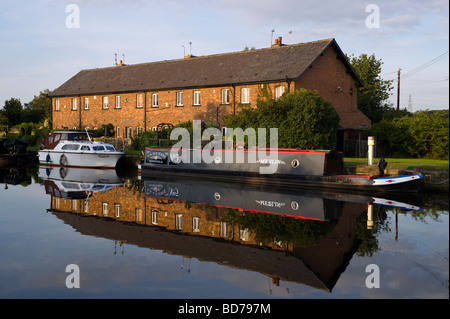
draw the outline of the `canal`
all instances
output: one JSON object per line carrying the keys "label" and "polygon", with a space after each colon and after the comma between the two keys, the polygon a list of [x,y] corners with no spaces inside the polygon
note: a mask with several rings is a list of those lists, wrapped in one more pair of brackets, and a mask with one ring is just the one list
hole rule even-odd
{"label": "canal", "polygon": [[0,254],[0,295],[1,299],[68,298],[229,299],[353,299],[409,298],[428,299],[449,298],[449,199],[447,194],[421,194],[412,196],[333,193],[242,185],[218,181],[214,183],[193,179],[171,179],[156,175],[140,178],[132,172],[125,173],[108,170],[87,170],[71,168],[18,167],[2,166],[0,174]]}

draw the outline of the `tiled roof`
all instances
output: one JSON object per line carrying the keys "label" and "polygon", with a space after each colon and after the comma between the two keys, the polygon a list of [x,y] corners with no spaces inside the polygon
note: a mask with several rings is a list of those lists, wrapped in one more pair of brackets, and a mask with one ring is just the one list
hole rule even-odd
{"label": "tiled roof", "polygon": [[[61,96],[97,94],[105,94],[119,92],[135,92],[218,86],[228,86],[234,84],[244,84],[274,82],[298,79],[308,67],[331,45],[343,56],[342,52],[334,39],[327,39],[319,41],[290,45],[276,46],[271,48],[205,56],[157,62],[92,69],[81,71],[52,92],[49,96]],[[358,79],[352,68],[343,58],[352,74]]]}

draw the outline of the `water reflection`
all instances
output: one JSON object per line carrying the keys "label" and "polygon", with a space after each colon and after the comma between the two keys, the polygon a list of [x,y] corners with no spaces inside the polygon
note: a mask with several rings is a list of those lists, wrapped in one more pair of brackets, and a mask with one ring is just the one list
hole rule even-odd
{"label": "water reflection", "polygon": [[49,169],[40,167],[38,175],[51,199],[48,211],[82,234],[114,240],[114,254],[125,244],[159,250],[188,259],[192,258],[261,273],[270,277],[276,286],[280,280],[304,284],[330,293],[354,255],[370,256],[379,249],[376,234],[387,226],[385,207],[393,207],[402,212],[411,211],[418,214],[422,209],[422,203],[416,198],[384,198],[368,196],[269,188],[255,185],[251,187],[221,182],[213,183],[197,180],[150,177],[143,180],[131,179],[121,179],[114,170],[102,170],[67,168],[63,169],[57,168]]}

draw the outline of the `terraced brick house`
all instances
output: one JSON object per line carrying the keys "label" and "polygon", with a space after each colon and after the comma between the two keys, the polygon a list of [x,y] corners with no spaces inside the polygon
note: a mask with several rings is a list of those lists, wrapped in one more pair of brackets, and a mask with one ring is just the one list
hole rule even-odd
{"label": "terraced brick house", "polygon": [[276,98],[287,92],[300,88],[318,91],[319,95],[332,104],[340,117],[340,127],[336,141],[336,149],[344,151],[349,140],[361,140],[361,133],[371,127],[371,122],[357,107],[357,91],[355,81],[362,83],[346,58],[335,39],[329,39],[292,45],[284,45],[279,37],[271,48],[195,57],[191,55],[181,59],[130,65],[121,64],[111,67],[82,70],[56,89],[50,95],[52,102],[52,129],[93,128],[110,123],[114,125],[117,138],[129,138],[143,131],[155,130],[159,123],[175,124],[193,119],[214,122],[220,126],[224,126],[224,115],[238,113],[243,105],[256,106],[256,101],[262,86],[267,86]]}

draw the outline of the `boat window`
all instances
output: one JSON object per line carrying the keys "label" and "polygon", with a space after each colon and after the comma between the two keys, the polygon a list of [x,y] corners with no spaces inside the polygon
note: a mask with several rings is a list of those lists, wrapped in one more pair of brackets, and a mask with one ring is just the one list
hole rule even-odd
{"label": "boat window", "polygon": [[84,144],[81,148],[81,150],[86,151],[90,151],[90,147],[85,145]]}
{"label": "boat window", "polygon": [[87,134],[83,133],[70,133],[68,136],[68,140],[87,140],[88,138],[87,139]]}
{"label": "boat window", "polygon": [[96,151],[100,151],[105,150],[103,146],[93,146],[93,150]]}
{"label": "boat window", "polygon": [[67,144],[63,146],[62,149],[63,150],[78,150],[80,145],[78,144]]}
{"label": "boat window", "polygon": [[106,147],[107,151],[111,151],[114,152],[115,150],[116,149],[112,146],[108,145],[104,146]]}
{"label": "boat window", "polygon": [[79,189],[79,185],[76,183],[66,182],[62,182],[62,185],[67,189],[74,189],[78,190]]}

